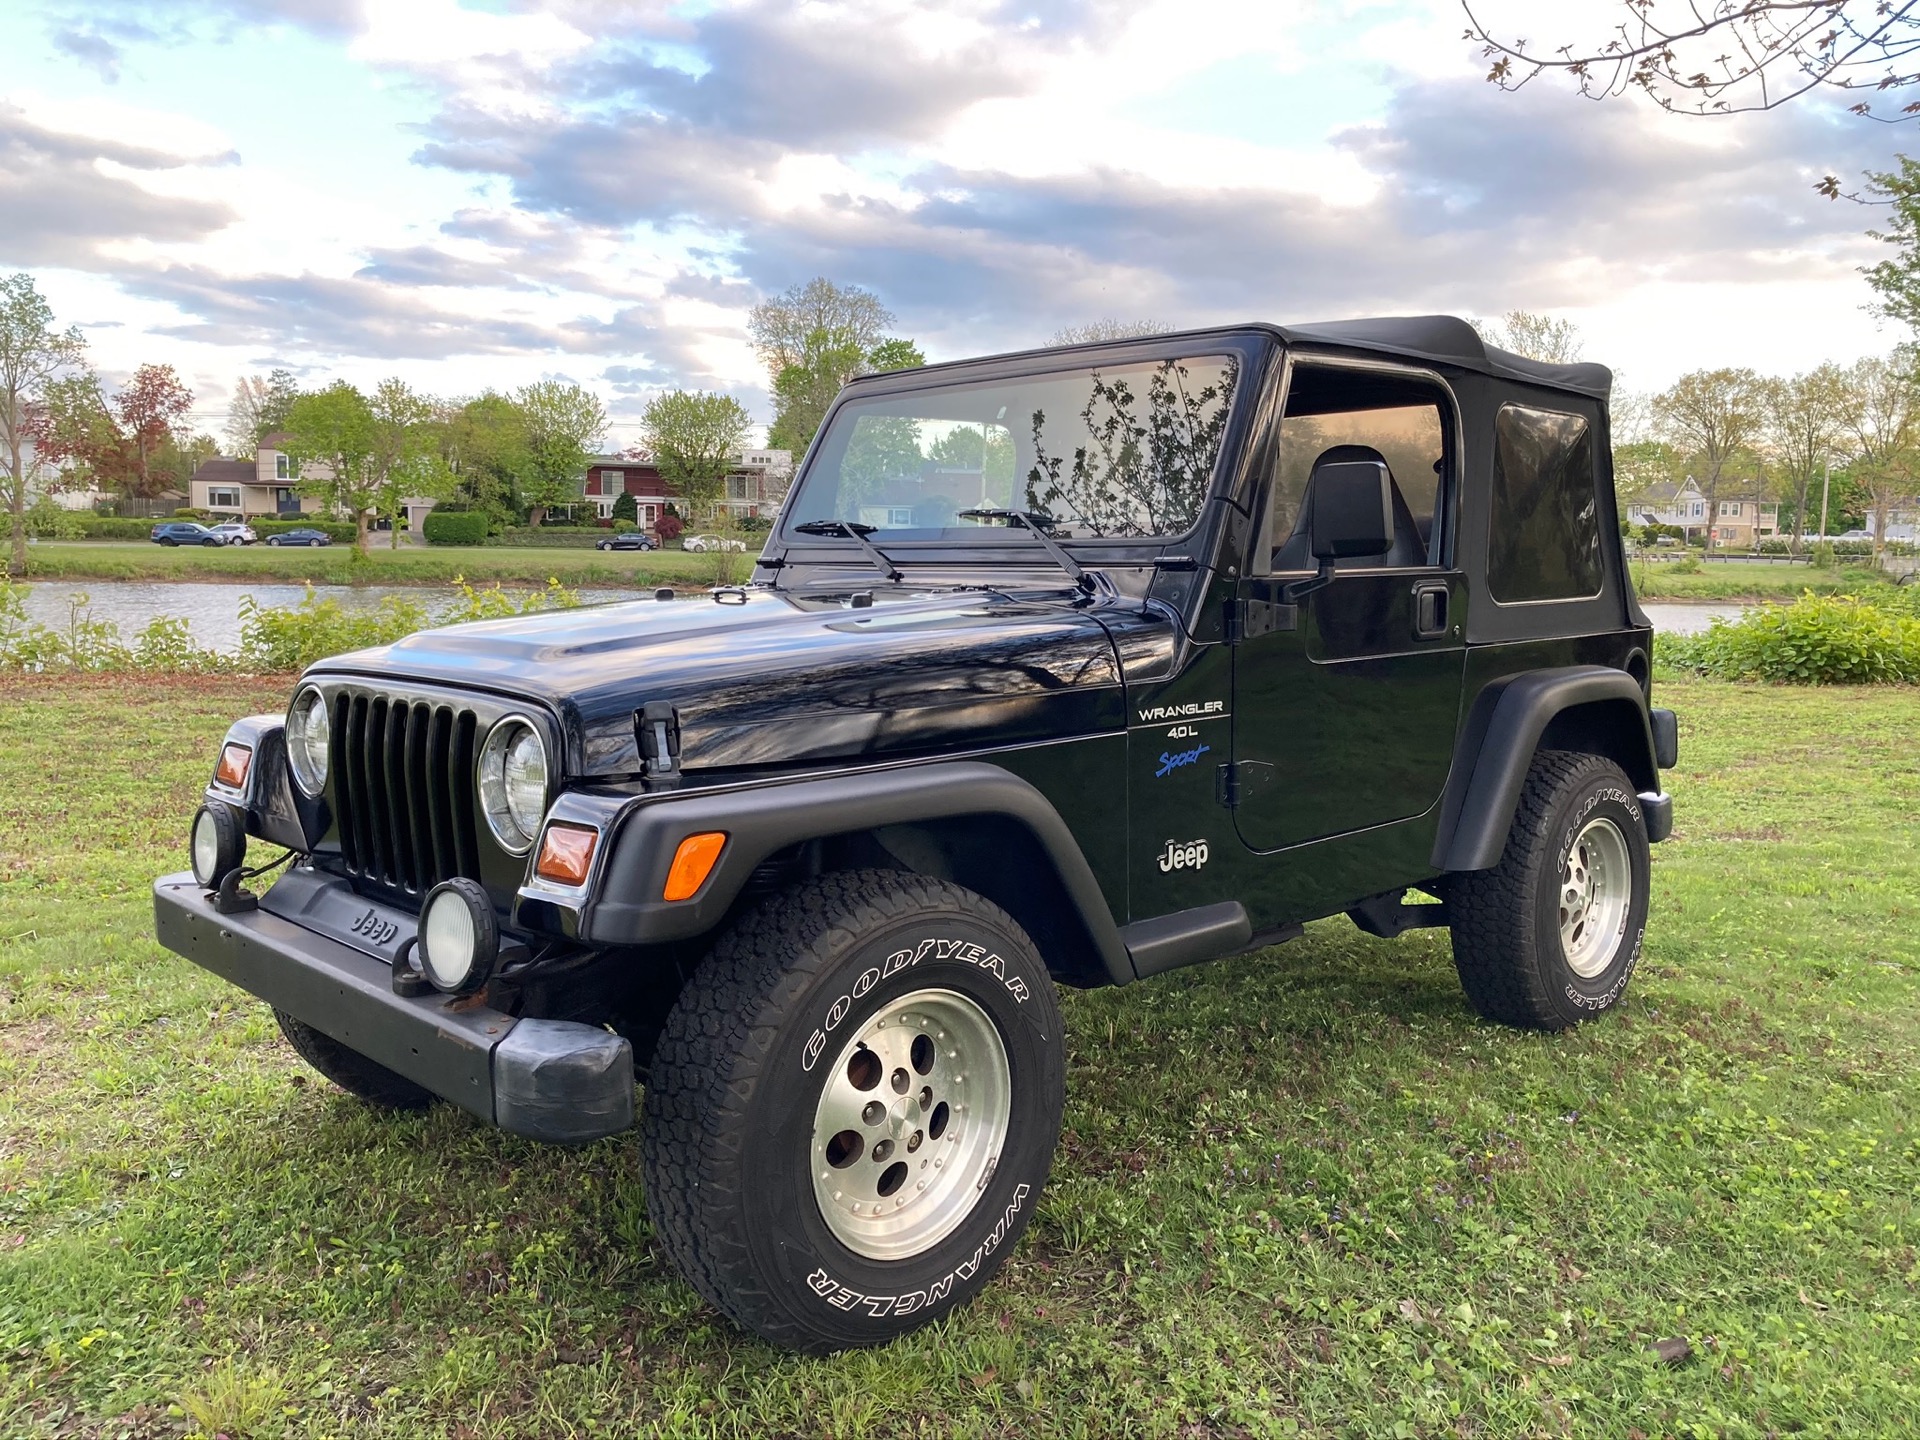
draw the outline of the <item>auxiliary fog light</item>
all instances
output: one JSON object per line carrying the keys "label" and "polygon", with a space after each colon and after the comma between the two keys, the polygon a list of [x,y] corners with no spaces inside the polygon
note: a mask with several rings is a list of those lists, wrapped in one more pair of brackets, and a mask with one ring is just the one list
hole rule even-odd
{"label": "auxiliary fog light", "polygon": [[243,864],[246,850],[246,835],[238,815],[225,804],[207,803],[196,811],[190,830],[190,848],[191,866],[196,882],[204,888],[216,888],[223,877]]}
{"label": "auxiliary fog light", "polygon": [[429,893],[421,913],[418,950],[422,971],[435,987],[449,994],[467,994],[483,989],[492,974],[500,954],[500,938],[497,917],[485,889],[477,882],[463,877],[442,882]]}

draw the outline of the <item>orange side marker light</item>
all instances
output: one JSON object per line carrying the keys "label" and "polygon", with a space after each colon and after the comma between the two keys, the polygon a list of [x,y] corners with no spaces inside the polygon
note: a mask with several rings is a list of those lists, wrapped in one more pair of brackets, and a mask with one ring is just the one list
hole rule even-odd
{"label": "orange side marker light", "polygon": [[582,885],[587,879],[599,832],[592,828],[555,821],[545,831],[535,869],[537,875],[541,878],[572,886]]}
{"label": "orange side marker light", "polygon": [[687,837],[678,845],[663,891],[663,898],[668,901],[680,901],[691,897],[700,889],[714,868],[727,840],[726,832],[705,832]]}
{"label": "orange side marker light", "polygon": [[218,782],[236,789],[243,788],[250,765],[252,752],[249,747],[229,742],[223,746],[214,776]]}

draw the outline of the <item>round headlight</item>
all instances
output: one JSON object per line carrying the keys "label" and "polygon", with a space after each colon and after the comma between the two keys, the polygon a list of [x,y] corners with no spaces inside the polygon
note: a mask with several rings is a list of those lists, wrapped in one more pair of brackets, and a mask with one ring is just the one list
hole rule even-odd
{"label": "round headlight", "polygon": [[522,855],[532,846],[547,806],[549,777],[544,745],[537,731],[524,720],[507,719],[494,726],[482,749],[478,769],[478,789],[482,810],[495,837],[508,852]]}
{"label": "round headlight", "polygon": [[318,690],[307,688],[298,693],[289,711],[285,729],[289,763],[295,779],[304,793],[312,797],[319,797],[328,776],[330,732],[330,719],[326,702]]}
{"label": "round headlight", "polygon": [[245,832],[235,812],[224,804],[209,803],[202,806],[195,814],[190,831],[190,851],[191,867],[197,884],[209,889],[215,888],[226,874],[240,867],[244,861],[246,842]]}
{"label": "round headlight", "polygon": [[470,993],[485,987],[499,955],[498,921],[484,888],[470,879],[458,878],[438,884],[429,894],[422,911],[418,950],[423,973],[435,987],[449,994]]}

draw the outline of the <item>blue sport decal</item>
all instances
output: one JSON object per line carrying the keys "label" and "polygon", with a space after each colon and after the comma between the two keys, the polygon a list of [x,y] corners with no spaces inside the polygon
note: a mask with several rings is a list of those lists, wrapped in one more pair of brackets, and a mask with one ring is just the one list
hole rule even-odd
{"label": "blue sport decal", "polygon": [[1163,778],[1177,770],[1198,762],[1200,758],[1211,751],[1211,746],[1202,744],[1192,749],[1176,753],[1162,753],[1160,757],[1160,767],[1156,772],[1155,778]]}

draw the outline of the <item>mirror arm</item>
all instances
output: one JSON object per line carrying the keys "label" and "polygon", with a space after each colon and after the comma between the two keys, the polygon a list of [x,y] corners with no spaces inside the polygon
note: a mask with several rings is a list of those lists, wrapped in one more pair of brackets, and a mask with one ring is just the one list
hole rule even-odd
{"label": "mirror arm", "polygon": [[1304,598],[1328,586],[1336,577],[1335,562],[1329,558],[1322,558],[1318,575],[1306,580],[1293,582],[1284,587],[1283,598],[1288,604],[1297,604]]}

